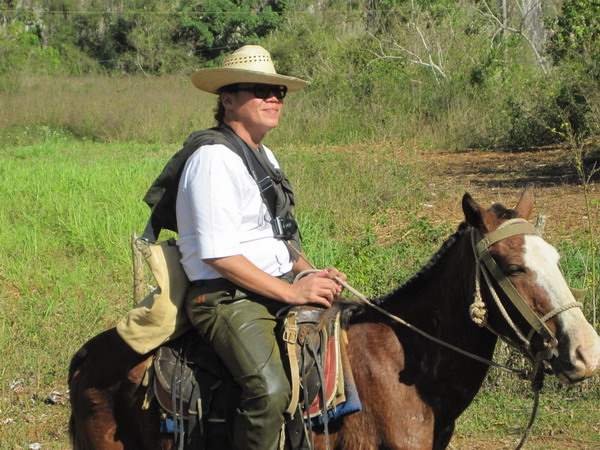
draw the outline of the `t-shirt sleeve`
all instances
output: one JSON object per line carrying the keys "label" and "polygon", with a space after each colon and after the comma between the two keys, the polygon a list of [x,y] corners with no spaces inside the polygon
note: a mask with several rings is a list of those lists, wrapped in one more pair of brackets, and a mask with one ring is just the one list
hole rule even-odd
{"label": "t-shirt sleeve", "polygon": [[184,170],[183,177],[184,208],[189,208],[190,215],[198,242],[199,255],[200,259],[231,256],[241,253],[239,239],[243,205],[245,181],[242,177],[248,177],[247,170],[239,157],[230,150],[220,144],[202,147],[188,161]]}

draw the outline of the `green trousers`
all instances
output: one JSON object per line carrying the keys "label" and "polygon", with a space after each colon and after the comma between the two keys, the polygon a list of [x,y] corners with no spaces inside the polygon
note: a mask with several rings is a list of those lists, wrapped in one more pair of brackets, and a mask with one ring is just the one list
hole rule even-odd
{"label": "green trousers", "polygon": [[269,450],[278,448],[280,431],[284,421],[284,413],[291,395],[291,387],[282,363],[279,346],[276,336],[276,314],[285,304],[236,287],[225,279],[201,282],[191,286],[186,295],[186,307],[189,318],[197,331],[219,356],[241,389],[241,398],[234,415],[233,428],[233,445],[235,449],[252,449]]}

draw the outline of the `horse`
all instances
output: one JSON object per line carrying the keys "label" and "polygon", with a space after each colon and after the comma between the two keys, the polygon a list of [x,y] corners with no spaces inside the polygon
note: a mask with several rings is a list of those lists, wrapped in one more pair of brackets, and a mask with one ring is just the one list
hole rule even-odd
{"label": "horse", "polygon": [[[481,360],[491,360],[498,337],[510,342],[541,367],[552,371],[561,382],[568,385],[590,377],[598,371],[600,363],[600,337],[586,320],[558,267],[559,255],[554,248],[533,231],[528,223],[533,207],[533,187],[527,186],[514,210],[497,203],[485,210],[466,192],[461,203],[465,219],[423,268],[404,284],[387,294],[371,301],[373,306],[347,306],[352,302],[340,300],[337,307],[348,312],[347,351],[363,410],[331,421],[327,440],[321,432],[314,435],[314,448],[351,449],[445,449],[450,441],[458,418],[470,404],[481,387],[490,366]],[[70,425],[72,443],[76,449],[174,449],[173,435],[159,432],[161,411],[155,401],[146,409],[141,408],[146,389],[143,380],[150,355],[140,355],[129,349],[113,329],[91,338],[74,357],[69,372],[69,381],[72,411]],[[486,252],[505,277],[504,281],[491,278],[481,255]],[[514,304],[504,287],[507,279],[530,312],[524,312],[523,305]],[[396,316],[409,325],[398,323]]]}

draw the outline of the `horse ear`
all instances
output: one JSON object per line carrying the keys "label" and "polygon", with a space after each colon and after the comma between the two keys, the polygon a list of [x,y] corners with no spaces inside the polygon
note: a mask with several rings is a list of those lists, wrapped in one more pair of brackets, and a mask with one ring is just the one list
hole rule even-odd
{"label": "horse ear", "polygon": [[465,216],[466,222],[470,225],[475,228],[481,229],[485,229],[484,221],[482,215],[484,211],[473,198],[469,193],[465,193],[462,200],[462,208]]}
{"label": "horse ear", "polygon": [[519,212],[520,217],[525,219],[529,219],[533,209],[534,203],[534,197],[533,193],[534,185],[533,183],[529,183],[525,188],[515,208],[516,211]]}

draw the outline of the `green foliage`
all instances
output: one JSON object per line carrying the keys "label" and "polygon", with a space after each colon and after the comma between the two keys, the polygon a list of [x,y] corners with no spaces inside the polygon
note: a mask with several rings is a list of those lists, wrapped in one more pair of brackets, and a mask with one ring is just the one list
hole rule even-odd
{"label": "green foliage", "polygon": [[556,63],[566,60],[585,56],[587,60],[596,66],[594,70],[598,70],[600,54],[600,3],[587,0],[567,0],[563,5],[559,16],[554,20],[548,20],[551,27],[549,43],[547,47],[548,53]]}
{"label": "green foliage", "polygon": [[547,21],[550,28],[550,37],[547,48],[549,55],[557,66],[556,74],[561,85],[554,99],[557,113],[563,123],[567,125],[575,145],[579,145],[590,137],[597,137],[600,132],[600,121],[598,113],[600,102],[598,96],[600,81],[600,3],[583,0],[570,0],[565,2],[560,13],[556,19]]}
{"label": "green foliage", "polygon": [[270,0],[266,1],[258,0],[233,1],[227,0],[206,0],[200,3],[192,3],[181,8],[179,19],[178,39],[187,41],[194,49],[194,54],[203,60],[210,61],[218,57],[225,51],[229,51],[247,43],[257,43],[260,38],[265,36],[276,28],[283,21],[279,13],[284,9],[284,2],[280,0]]}
{"label": "green foliage", "polygon": [[[19,52],[29,55],[34,47],[45,49],[51,46],[68,65],[67,69],[74,74],[85,73],[90,67],[80,67],[73,56],[74,52],[84,59],[91,59],[110,73],[175,73],[188,70],[200,61],[210,61],[223,53],[245,43],[255,42],[274,30],[281,22],[281,13],[285,6],[283,0],[206,0],[202,2],[183,1],[175,5],[165,0],[146,2],[131,0],[115,6],[105,2],[92,1],[86,5],[70,0],[51,0],[38,7],[35,2],[13,5],[0,14],[9,24],[18,24],[33,28],[21,36],[21,41],[14,44]],[[12,68],[21,71],[30,69],[30,60],[12,58]],[[56,68],[43,61],[38,61],[47,73],[54,73]]]}
{"label": "green foliage", "polygon": [[[18,77],[34,74],[140,73],[146,75],[180,74],[182,84],[193,67],[218,65],[221,55],[244,43],[261,43],[271,51],[278,71],[312,81],[310,88],[288,97],[286,110],[293,111],[294,120],[285,120],[272,138],[275,142],[289,142],[346,144],[386,140],[432,148],[497,147],[516,148],[560,142],[569,139],[580,144],[597,141],[599,99],[598,5],[582,1],[568,1],[548,27],[554,30],[548,42],[548,55],[555,64],[543,72],[532,55],[532,49],[518,32],[501,32],[481,3],[470,0],[434,0],[419,3],[407,0],[355,1],[331,0],[315,4],[306,0],[214,0],[181,2],[128,0],[112,6],[100,1],[52,0],[43,4],[48,8],[34,8],[35,1],[23,2],[2,14],[9,25],[0,28],[0,54],[7,63],[0,70]],[[192,129],[212,125],[210,112],[203,117],[184,104],[201,95],[196,91],[183,98],[172,91],[178,84],[171,85],[159,99],[166,105],[148,105],[145,97],[132,94],[137,89],[108,88],[120,97],[131,94],[130,106],[112,108],[112,117],[97,117],[97,112],[79,111],[84,103],[90,107],[95,100],[68,95],[70,103],[44,104],[45,114],[32,110],[31,117],[7,118],[1,126],[50,127],[78,136],[101,140],[178,141]],[[95,89],[80,91],[80,97],[99,95]],[[170,114],[153,116],[153,112],[164,109]],[[160,80],[142,82],[159,86]],[[560,130],[566,126],[572,137]],[[15,100],[17,111],[23,107]]]}
{"label": "green foliage", "polygon": [[38,27],[20,22],[16,22],[0,28],[0,60],[2,60],[0,67],[0,75],[5,74],[14,69],[26,66],[31,67],[33,72],[39,74],[46,74],[55,73],[61,64],[60,55],[58,50],[51,46],[42,49],[40,42],[40,31]]}

